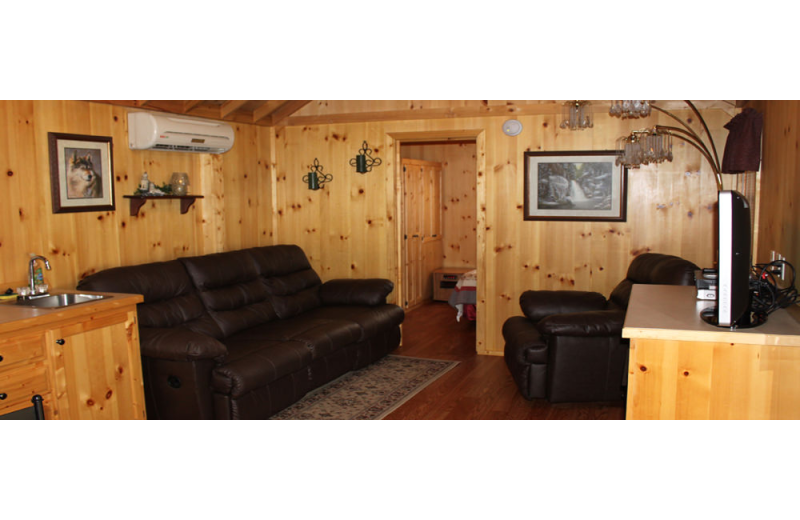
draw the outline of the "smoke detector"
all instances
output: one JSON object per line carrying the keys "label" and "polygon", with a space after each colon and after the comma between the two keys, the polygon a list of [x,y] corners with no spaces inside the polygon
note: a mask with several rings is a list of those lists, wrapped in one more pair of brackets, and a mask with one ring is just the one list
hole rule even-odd
{"label": "smoke detector", "polygon": [[518,120],[512,119],[506,121],[503,125],[503,132],[507,135],[511,136],[515,136],[521,133],[522,129],[522,124]]}

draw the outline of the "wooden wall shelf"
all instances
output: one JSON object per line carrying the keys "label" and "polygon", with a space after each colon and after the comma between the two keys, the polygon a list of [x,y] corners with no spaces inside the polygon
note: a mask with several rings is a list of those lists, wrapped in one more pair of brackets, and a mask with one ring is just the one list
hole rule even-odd
{"label": "wooden wall shelf", "polygon": [[180,196],[174,195],[152,196],[130,195],[124,195],[124,198],[130,199],[130,216],[137,216],[141,207],[149,200],[180,199],[181,208],[180,213],[185,214],[198,198],[205,198],[201,195],[188,195]]}

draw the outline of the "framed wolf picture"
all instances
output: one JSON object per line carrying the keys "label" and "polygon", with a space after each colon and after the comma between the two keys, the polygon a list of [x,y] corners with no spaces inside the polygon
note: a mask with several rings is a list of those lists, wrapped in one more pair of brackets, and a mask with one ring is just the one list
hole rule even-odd
{"label": "framed wolf picture", "polygon": [[53,213],[100,211],[115,211],[113,166],[112,155],[112,137],[55,133],[48,133]]}
{"label": "framed wolf picture", "polygon": [[618,153],[614,151],[571,151],[567,152],[524,152],[524,220],[576,221],[626,221],[627,193],[627,168],[617,163]]}

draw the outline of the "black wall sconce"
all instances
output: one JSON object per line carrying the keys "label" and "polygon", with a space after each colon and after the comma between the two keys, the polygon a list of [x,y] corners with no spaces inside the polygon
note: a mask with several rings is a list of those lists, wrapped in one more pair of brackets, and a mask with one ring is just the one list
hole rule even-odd
{"label": "black wall sconce", "polygon": [[368,143],[364,140],[362,147],[359,151],[359,153],[355,158],[350,160],[350,165],[356,167],[356,171],[363,174],[371,171],[373,166],[379,166],[383,161],[379,158],[372,158],[371,154],[372,150],[369,148]]}
{"label": "black wall sconce", "polygon": [[308,174],[302,178],[304,183],[307,183],[310,190],[318,190],[326,183],[332,181],[333,177],[332,174],[326,174],[322,173],[323,168],[320,164],[317,158],[315,158],[314,162]]}

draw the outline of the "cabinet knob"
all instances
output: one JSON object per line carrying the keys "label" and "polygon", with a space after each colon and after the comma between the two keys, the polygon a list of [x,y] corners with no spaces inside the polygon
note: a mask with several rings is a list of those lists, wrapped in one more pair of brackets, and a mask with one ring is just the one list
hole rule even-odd
{"label": "cabinet knob", "polygon": [[63,339],[57,339],[55,342],[59,345],[63,345],[65,344],[65,340]]}
{"label": "cabinet knob", "polygon": [[7,393],[0,393],[0,400],[5,400],[7,397]]}
{"label": "cabinet knob", "polygon": [[4,358],[2,357],[4,356],[0,355],[0,362],[2,362]]}

